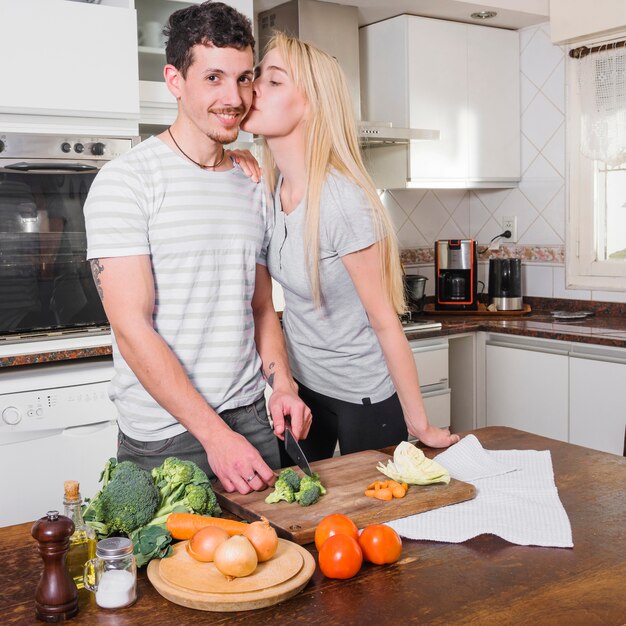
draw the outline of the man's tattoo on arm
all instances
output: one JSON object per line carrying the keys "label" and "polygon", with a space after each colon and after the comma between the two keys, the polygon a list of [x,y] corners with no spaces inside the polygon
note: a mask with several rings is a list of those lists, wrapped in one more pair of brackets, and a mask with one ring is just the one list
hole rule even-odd
{"label": "man's tattoo on arm", "polygon": [[103,266],[98,259],[91,259],[90,262],[93,279],[97,289],[101,302],[104,298],[104,295],[100,279],[100,275],[104,270]]}
{"label": "man's tattoo on arm", "polygon": [[275,372],[271,371],[275,368],[275,363],[273,362],[271,363],[270,363],[267,369],[266,375],[266,379],[269,386],[273,388],[273,384],[275,375]]}

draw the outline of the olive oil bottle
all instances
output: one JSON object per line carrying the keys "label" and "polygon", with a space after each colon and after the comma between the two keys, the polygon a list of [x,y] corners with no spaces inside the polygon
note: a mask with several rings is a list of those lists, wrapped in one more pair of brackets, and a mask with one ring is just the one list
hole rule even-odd
{"label": "olive oil bottle", "polygon": [[64,515],[74,521],[75,529],[70,538],[70,545],[66,560],[66,568],[74,581],[78,589],[84,588],[83,574],[85,563],[95,557],[96,539],[96,534],[93,528],[89,527],[83,519],[82,510],[82,500],[79,490],[79,482],[70,480],[64,482]]}

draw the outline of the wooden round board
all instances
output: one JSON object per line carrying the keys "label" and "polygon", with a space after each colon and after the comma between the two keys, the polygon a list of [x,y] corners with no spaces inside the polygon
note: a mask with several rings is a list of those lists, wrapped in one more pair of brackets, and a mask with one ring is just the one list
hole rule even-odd
{"label": "wooden round board", "polygon": [[[193,567],[186,559],[193,560],[187,554],[185,542],[176,545],[172,556],[162,560],[154,560],[149,563],[147,570],[148,578],[159,593],[168,600],[180,605],[199,610],[224,612],[250,610],[274,605],[299,593],[311,578],[315,570],[315,559],[307,550],[296,544],[279,538],[279,548],[276,555],[265,563],[260,564],[251,576],[228,582],[223,578],[224,584],[243,583],[248,590],[222,590],[224,586],[218,586],[219,590],[199,591],[186,586],[192,584],[195,588],[202,584],[197,582],[190,583],[188,579],[175,578],[178,584],[171,582],[164,577],[161,568],[169,561],[165,569],[166,576],[171,576],[177,566],[172,567],[172,559],[183,560]],[[277,578],[285,578],[276,574],[271,562],[278,557],[287,568],[294,569],[299,557],[300,568],[288,578],[276,583]],[[201,568],[196,568],[196,574],[208,571],[203,566],[213,565],[193,561]],[[264,576],[269,573],[269,577]]]}
{"label": "wooden round board", "polygon": [[259,587],[268,588],[286,581],[294,576],[303,568],[303,558],[299,551],[293,550],[289,542],[281,540],[273,557],[265,562],[259,563],[253,574],[245,577],[228,580],[217,568],[213,563],[203,563],[192,558],[188,553],[186,548],[189,541],[180,542],[174,546],[174,552],[169,558],[160,560],[159,575],[166,582],[190,590],[205,593],[237,593],[253,591],[257,591]]}

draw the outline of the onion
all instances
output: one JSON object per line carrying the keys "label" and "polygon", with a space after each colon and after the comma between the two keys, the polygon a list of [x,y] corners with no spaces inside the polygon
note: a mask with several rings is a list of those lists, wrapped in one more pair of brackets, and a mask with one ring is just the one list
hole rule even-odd
{"label": "onion", "polygon": [[187,552],[195,559],[202,562],[212,562],[216,551],[219,545],[225,541],[230,537],[229,533],[224,529],[214,526],[207,526],[196,531],[187,544]]}
{"label": "onion", "polygon": [[217,569],[229,579],[248,576],[253,573],[257,566],[258,562],[256,551],[248,539],[242,535],[236,535],[231,537],[219,545],[214,556],[214,563]]}
{"label": "onion", "polygon": [[259,562],[263,562],[269,560],[276,552],[278,545],[278,537],[276,532],[265,517],[261,517],[261,521],[256,521],[248,525],[243,534],[252,544],[256,552]]}

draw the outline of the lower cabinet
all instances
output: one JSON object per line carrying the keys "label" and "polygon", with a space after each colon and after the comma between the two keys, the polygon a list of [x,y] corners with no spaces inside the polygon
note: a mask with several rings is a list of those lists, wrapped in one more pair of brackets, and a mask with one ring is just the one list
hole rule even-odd
{"label": "lower cabinet", "polygon": [[495,340],[487,342],[486,349],[486,422],[487,426],[500,425],[509,426],[544,436],[564,441],[568,441],[568,359],[567,352],[544,352],[541,348],[515,347],[500,344]]}
{"label": "lower cabinet", "polygon": [[[626,420],[626,351],[608,348],[594,350],[594,354],[576,356],[572,354],[570,361],[570,388],[569,392],[570,442],[599,450],[616,454],[624,454]],[[623,361],[610,360],[621,357]]]}
{"label": "lower cabinet", "polygon": [[450,427],[450,400],[451,392],[449,386],[449,347],[447,338],[433,338],[435,339],[414,340],[410,342],[420,381],[420,387],[429,421],[432,425],[440,427]]}
{"label": "lower cabinet", "polygon": [[485,344],[485,403],[486,425],[504,425],[614,454],[623,454],[626,423],[626,349],[487,333]]}

